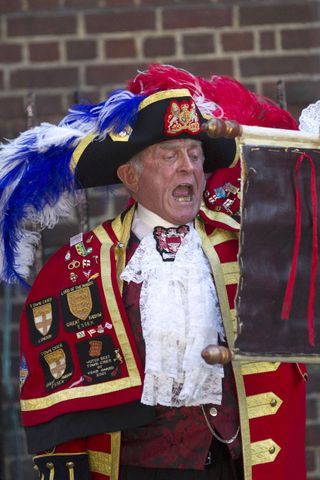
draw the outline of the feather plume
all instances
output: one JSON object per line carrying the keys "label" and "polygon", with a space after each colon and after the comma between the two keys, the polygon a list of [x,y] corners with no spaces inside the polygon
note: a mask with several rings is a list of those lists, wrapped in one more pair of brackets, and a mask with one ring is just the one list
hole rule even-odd
{"label": "feather plume", "polygon": [[211,98],[206,95],[206,88],[210,90],[210,83],[201,77],[197,77],[186,70],[163,64],[150,64],[147,71],[140,71],[133,79],[128,82],[128,89],[136,94],[150,95],[158,91],[170,89],[176,89],[187,88],[190,92],[195,102],[202,113],[213,115],[219,118],[223,117],[223,111],[220,105]]}
{"label": "feather plume", "polygon": [[224,111],[226,119],[235,120],[241,124],[274,128],[293,129],[297,129],[297,123],[289,112],[279,107],[276,102],[261,95],[258,95],[244,87],[240,82],[226,76],[215,76],[211,77],[210,83],[212,88],[208,90],[208,97],[216,100]]}
{"label": "feather plume", "polygon": [[27,229],[26,222],[38,223],[41,228],[52,228],[60,218],[68,215],[77,197],[74,176],[70,168],[72,154],[79,141],[89,133],[96,133],[101,141],[109,132],[120,133],[128,125],[132,127],[136,120],[140,103],[146,96],[136,95],[126,90],[115,90],[106,101],[96,105],[77,105],[71,108],[68,114],[57,126],[46,123],[20,134],[18,138],[0,146],[0,279],[10,283],[17,281],[27,287],[26,279],[33,261],[34,250],[39,240],[39,234]]}
{"label": "feather plume", "polygon": [[128,125],[132,127],[136,120],[140,103],[145,97],[145,95],[136,95],[126,90],[119,89],[112,92],[106,101],[96,105],[74,105],[69,111],[70,113],[63,120],[61,124],[75,127],[87,133],[93,130],[99,135],[99,139],[104,139],[109,132],[117,134],[124,130]]}
{"label": "feather plume", "polygon": [[[0,146],[0,279],[11,283],[17,281],[26,286],[24,278],[28,277],[29,269],[33,262],[34,249],[39,240],[39,235],[26,229],[26,222],[30,221],[40,224],[41,228],[48,227],[52,228],[61,217],[69,214],[75,190],[74,178],[69,166],[74,147],[84,136],[83,132],[73,129],[45,123],[21,134],[18,138]],[[66,197],[70,194],[70,200]]]}
{"label": "feather plume", "polygon": [[237,81],[226,76],[213,75],[209,81],[200,76],[196,76],[185,70],[169,65],[151,64],[146,71],[139,72],[133,79],[128,82],[128,89],[137,94],[149,95],[158,91],[173,88],[188,88],[202,113],[209,113],[215,117],[238,121],[240,124],[290,129],[297,129],[297,124],[290,113],[280,108],[274,101],[250,91]]}

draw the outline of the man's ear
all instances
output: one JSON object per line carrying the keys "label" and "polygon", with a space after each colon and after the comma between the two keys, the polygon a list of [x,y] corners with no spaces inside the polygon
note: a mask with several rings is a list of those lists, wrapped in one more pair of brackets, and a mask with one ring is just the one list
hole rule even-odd
{"label": "man's ear", "polygon": [[129,163],[126,163],[118,167],[117,171],[117,175],[118,177],[121,181],[131,192],[136,193],[138,189],[138,185],[139,175],[134,167],[134,166]]}

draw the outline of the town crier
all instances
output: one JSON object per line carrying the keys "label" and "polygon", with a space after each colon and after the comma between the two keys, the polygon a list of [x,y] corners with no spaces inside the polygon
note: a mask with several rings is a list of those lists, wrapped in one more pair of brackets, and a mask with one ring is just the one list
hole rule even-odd
{"label": "town crier", "polygon": [[[101,105],[75,105],[58,126],[42,124],[2,147],[0,165],[2,276],[5,280],[25,282],[37,236],[28,230],[25,221],[30,219],[51,227],[67,209],[68,197],[76,194],[76,189],[123,183],[132,199],[125,212],[87,232],[79,233],[49,259],[35,280],[24,307],[21,323],[21,408],[28,446],[41,480],[76,480],[234,480],[305,479],[304,439],[306,374],[303,365],[272,362],[208,365],[200,354],[208,344],[233,345],[237,329],[235,303],[238,269],[237,256],[240,215],[240,172],[236,142],[230,139],[210,139],[201,127],[214,114],[223,117],[226,100],[213,99],[218,86],[172,68],[178,75],[174,84],[157,79],[152,84],[152,71],[130,83],[130,90],[115,91]],[[227,87],[246,91],[247,105],[254,100],[267,117],[267,104],[230,79]],[[286,128],[294,128],[294,122],[288,113],[273,105],[273,122],[277,111]]]}

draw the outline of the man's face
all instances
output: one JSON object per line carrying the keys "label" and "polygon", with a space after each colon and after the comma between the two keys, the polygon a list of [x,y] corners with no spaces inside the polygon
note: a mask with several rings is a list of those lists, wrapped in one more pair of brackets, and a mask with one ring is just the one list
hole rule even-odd
{"label": "man's face", "polygon": [[147,148],[139,155],[144,169],[139,176],[135,198],[141,205],[155,213],[172,224],[184,224],[193,220],[198,212],[205,184],[205,178],[203,170],[204,155],[200,141],[189,139],[172,140],[153,145]]}

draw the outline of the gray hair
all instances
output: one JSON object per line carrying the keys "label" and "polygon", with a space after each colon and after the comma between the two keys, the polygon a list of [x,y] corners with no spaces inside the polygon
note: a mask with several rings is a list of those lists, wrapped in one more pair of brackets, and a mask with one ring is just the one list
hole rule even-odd
{"label": "gray hair", "polygon": [[140,153],[138,153],[132,157],[131,158],[127,163],[131,165],[132,165],[136,172],[136,173],[141,174],[141,173],[143,169],[143,164],[140,155]]}

